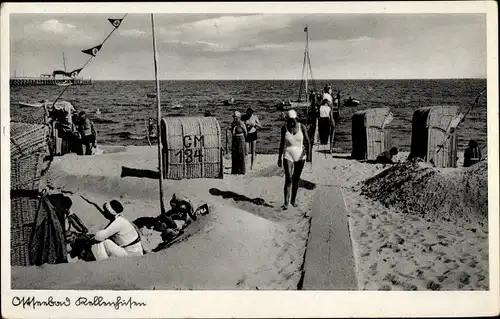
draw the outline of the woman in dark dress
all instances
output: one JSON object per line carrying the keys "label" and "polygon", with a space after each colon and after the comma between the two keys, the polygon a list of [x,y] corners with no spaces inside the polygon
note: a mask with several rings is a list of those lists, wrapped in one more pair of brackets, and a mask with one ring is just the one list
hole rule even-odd
{"label": "woman in dark dress", "polygon": [[233,115],[232,132],[232,150],[231,154],[232,162],[232,167],[231,174],[245,174],[246,172],[245,162],[246,158],[246,146],[247,130],[245,125],[241,119],[241,112],[235,111]]}

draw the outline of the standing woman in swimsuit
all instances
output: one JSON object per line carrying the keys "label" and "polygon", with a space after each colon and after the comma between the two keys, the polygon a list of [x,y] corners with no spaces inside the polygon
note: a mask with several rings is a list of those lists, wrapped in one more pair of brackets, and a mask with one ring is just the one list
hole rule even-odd
{"label": "standing woman in swimsuit", "polygon": [[311,151],[311,145],[307,130],[297,119],[297,114],[295,110],[290,110],[287,115],[287,123],[281,128],[281,138],[279,150],[278,167],[284,166],[285,175],[284,196],[284,204],[281,209],[287,209],[288,207],[291,189],[291,202],[292,206],[297,207],[296,198],[301,174],[307,159],[310,159]]}
{"label": "standing woman in swimsuit", "polygon": [[247,140],[249,151],[251,155],[250,169],[253,169],[254,162],[256,154],[257,129],[262,127],[258,118],[254,113],[253,108],[248,108],[246,112],[245,124],[248,132],[247,136]]}

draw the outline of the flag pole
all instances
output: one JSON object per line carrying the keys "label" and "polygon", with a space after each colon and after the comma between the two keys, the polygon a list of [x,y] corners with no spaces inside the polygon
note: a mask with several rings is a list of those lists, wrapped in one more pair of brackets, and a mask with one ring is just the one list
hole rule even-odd
{"label": "flag pole", "polygon": [[152,34],[153,54],[154,62],[154,66],[156,85],[156,92],[157,114],[157,134],[158,148],[159,182],[159,189],[160,203],[161,213],[163,214],[166,212],[164,204],[163,191],[163,183],[162,185],[163,175],[162,159],[161,148],[161,142],[162,144],[160,128],[161,124],[161,114],[160,91],[160,83],[158,75],[157,54],[155,33],[154,14],[151,14]]}

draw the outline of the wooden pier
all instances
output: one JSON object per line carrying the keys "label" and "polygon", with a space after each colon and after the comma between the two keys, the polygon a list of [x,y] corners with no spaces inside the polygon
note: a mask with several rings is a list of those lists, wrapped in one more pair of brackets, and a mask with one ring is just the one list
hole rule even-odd
{"label": "wooden pier", "polygon": [[51,85],[63,85],[69,81],[72,85],[92,85],[93,83],[91,78],[85,78],[63,79],[56,79],[52,77],[15,77],[10,79],[10,86],[28,86]]}

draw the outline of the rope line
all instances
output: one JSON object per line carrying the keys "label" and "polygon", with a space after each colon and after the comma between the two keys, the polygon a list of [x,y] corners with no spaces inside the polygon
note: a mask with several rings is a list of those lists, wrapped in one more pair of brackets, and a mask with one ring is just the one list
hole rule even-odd
{"label": "rope line", "polygon": [[[119,26],[117,27],[113,27],[113,29],[107,36],[100,45],[101,45],[101,49],[98,50],[100,51],[106,42],[116,30],[120,27],[123,22],[123,21],[128,14],[127,12],[121,19],[121,22]],[[65,86],[61,93],[60,93],[54,101],[52,105],[53,106],[55,106],[56,102],[61,98],[64,93],[71,85],[67,85],[69,86]],[[84,65],[82,67],[79,72],[79,74],[81,73],[86,66],[90,63],[92,59],[96,57],[97,56],[91,55]]]}
{"label": "rope line", "polygon": [[[470,102],[470,106],[457,125],[452,131],[456,131],[459,126],[464,122],[466,117],[469,113],[478,103],[480,98],[484,93],[487,89],[485,87],[477,96],[472,104]],[[446,139],[442,142],[444,143],[440,144],[431,161],[433,161],[440,151],[442,149],[443,149],[445,144],[447,143],[451,136],[451,134],[447,134]]]}

